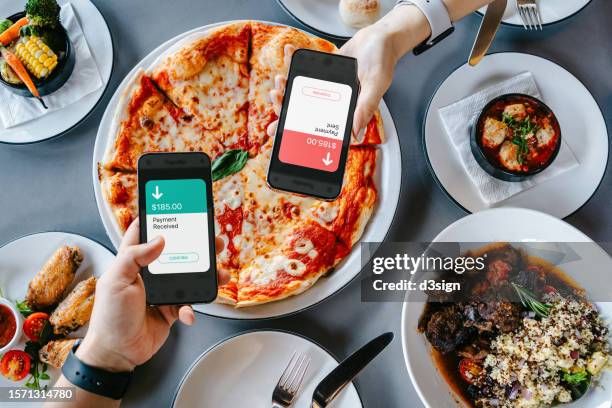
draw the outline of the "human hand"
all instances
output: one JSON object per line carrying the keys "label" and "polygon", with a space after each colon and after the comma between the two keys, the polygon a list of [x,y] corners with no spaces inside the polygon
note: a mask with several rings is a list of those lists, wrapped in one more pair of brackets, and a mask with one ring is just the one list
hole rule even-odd
{"label": "human hand", "polygon": [[390,40],[390,35],[382,28],[375,24],[359,30],[352,38],[341,47],[338,54],[352,57],[358,60],[358,76],[361,88],[357,103],[353,121],[353,133],[356,137],[367,125],[376,111],[383,96],[391,84],[395,67],[399,57]]}
{"label": "human hand", "polygon": [[145,363],[158,351],[167,338],[171,326],[177,319],[190,326],[194,321],[195,316],[191,306],[168,306],[152,307],[147,305],[144,284],[140,274],[141,267],[149,264],[159,257],[164,247],[164,239],[159,237],[145,244],[139,244],[139,222],[137,218],[130,226],[126,232],[113,265],[98,281],[95,294],[95,301],[88,332],[76,353],[77,357],[86,364],[112,371],[132,371],[135,366]]}
{"label": "human hand", "polygon": [[[282,105],[283,97],[287,81],[287,76],[279,74],[275,76],[275,87],[270,91],[269,96],[275,114],[279,118]],[[291,62],[292,57],[297,48],[291,44],[286,44],[284,48],[284,65],[287,69]],[[279,120],[277,119],[270,123],[267,128],[267,134],[270,138],[274,138]]]}

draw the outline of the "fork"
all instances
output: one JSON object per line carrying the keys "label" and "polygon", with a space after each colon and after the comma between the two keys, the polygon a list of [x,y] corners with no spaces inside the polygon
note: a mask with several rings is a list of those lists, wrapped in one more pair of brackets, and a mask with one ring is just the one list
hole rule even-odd
{"label": "fork", "polygon": [[542,30],[542,19],[540,11],[538,6],[536,0],[516,0],[518,11],[525,29],[534,30]]}
{"label": "fork", "polygon": [[283,372],[276,386],[273,391],[272,398],[272,408],[285,408],[290,407],[298,392],[307,371],[311,358],[305,353],[295,351],[287,366]]}

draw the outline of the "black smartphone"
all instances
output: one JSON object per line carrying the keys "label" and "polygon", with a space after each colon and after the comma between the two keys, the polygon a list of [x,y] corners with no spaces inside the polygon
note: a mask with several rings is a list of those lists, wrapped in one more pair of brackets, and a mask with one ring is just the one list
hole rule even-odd
{"label": "black smartphone", "polygon": [[211,165],[210,157],[203,153],[151,153],[142,155],[138,162],[138,179],[140,234],[140,242],[148,242],[160,235],[165,239],[165,246],[159,258],[141,270],[145,287],[147,302],[152,305],[208,303],[217,297],[217,283]]}
{"label": "black smartphone", "polygon": [[348,57],[304,49],[297,49],[292,58],[285,93],[268,171],[267,182],[272,188],[329,200],[336,198],[341,192],[345,166],[350,140],[354,112],[359,91],[356,59]]}

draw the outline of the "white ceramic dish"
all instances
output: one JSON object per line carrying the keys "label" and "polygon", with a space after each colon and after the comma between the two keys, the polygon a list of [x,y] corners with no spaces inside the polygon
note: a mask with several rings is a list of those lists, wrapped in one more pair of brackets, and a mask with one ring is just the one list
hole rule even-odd
{"label": "white ceramic dish", "polygon": [[[349,256],[328,277],[322,278],[312,288],[301,294],[284,300],[255,307],[236,309],[230,306],[221,304],[197,305],[195,309],[203,313],[221,317],[240,319],[255,319],[275,317],[296,312],[311,306],[331,296],[351,281],[361,270],[360,255],[360,246],[356,245]],[[382,242],[392,222],[399,198],[401,183],[401,156],[398,135],[391,115],[385,104],[381,102],[380,109],[385,128],[386,140],[380,147],[381,154],[375,181],[379,194],[379,203],[362,237],[363,242]],[[112,243],[117,249],[121,240],[121,233],[108,205],[102,195],[97,172],[97,163],[102,161],[108,141],[114,115],[120,96],[138,70],[148,68],[157,59],[186,37],[229,22],[224,22],[195,29],[180,35],[168,41],[153,51],[132,70],[121,83],[110,101],[99,127],[94,149],[92,168],[92,176],[96,200],[101,218]]]}
{"label": "white ceramic dish", "polygon": [[[544,25],[550,24],[570,18],[579,12],[590,3],[591,0],[538,0],[538,3]],[[517,8],[515,0],[509,0],[502,22],[506,24],[523,27]],[[486,6],[479,11],[483,15],[486,10]]]}
{"label": "white ceramic dish", "polygon": [[[275,331],[253,331],[231,337],[205,351],[192,365],[179,384],[173,403],[174,408],[219,407],[270,407],[273,388],[295,351],[306,352],[312,358],[300,391],[293,407],[298,408],[309,407],[314,389],[325,376],[338,365],[338,361],[328,352],[310,340],[291,333]],[[362,404],[354,384],[349,384],[334,401],[332,405],[336,408],[361,408]]]}
{"label": "white ceramic dish", "polygon": [[0,304],[10,309],[11,312],[15,318],[16,325],[16,329],[12,339],[7,343],[4,347],[0,348],[0,355],[11,349],[15,348],[18,343],[21,339],[23,332],[22,326],[23,324],[23,317],[16,307],[15,303],[9,300],[10,299],[0,298]]}
{"label": "white ceramic dish", "polygon": [[607,128],[599,106],[591,94],[577,78],[563,68],[549,60],[528,54],[514,53],[498,53],[486,56],[478,66],[472,68],[466,64],[455,70],[440,86],[433,97],[427,111],[423,130],[426,155],[434,176],[453,200],[469,212],[477,212],[488,208],[469,179],[449,138],[445,131],[439,115],[439,109],[475,93],[479,90],[526,71],[533,74],[543,100],[554,112],[560,124],[565,142],[570,146],[580,165],[561,176],[522,192],[496,205],[527,208],[545,212],[560,218],[564,218],[579,209],[596,191],[603,177],[607,165],[609,144]]}
{"label": "white ceramic dish", "polygon": [[[281,7],[292,17],[297,21],[312,30],[324,35],[338,39],[345,40],[350,38],[360,29],[347,26],[342,20],[338,10],[339,0],[313,0],[309,1],[297,0],[277,0]],[[380,18],[387,13],[395,6],[397,0],[380,0]]]}
{"label": "white ceramic dish", "polygon": [[[56,249],[63,245],[77,245],[82,251],[84,259],[69,290],[77,283],[90,276],[101,276],[110,266],[114,259],[114,254],[104,246],[88,238],[76,234],[61,232],[45,232],[28,235],[8,243],[0,248],[0,286],[3,292],[3,296],[11,301],[22,301],[26,294],[29,282],[41,268]],[[9,387],[22,386],[27,381],[28,377],[19,382],[12,382],[0,375],[0,387]],[[52,379],[46,383],[51,387],[60,376],[60,370],[49,366],[48,373]],[[18,402],[19,407],[41,407],[43,402]],[[10,348],[23,350],[26,339],[25,336],[21,336],[20,340]],[[70,337],[83,337],[87,331],[85,326],[70,335]]]}
{"label": "white ceramic dish", "polygon": [[[458,242],[465,243],[461,250],[472,248],[468,243],[473,242],[473,246],[478,247],[485,242],[528,242],[532,245],[544,245],[548,243],[567,242],[581,256],[582,260],[565,263],[561,269],[587,289],[597,284],[598,274],[581,275],[587,266],[599,265],[611,265],[610,257],[602,249],[595,245],[575,245],[575,243],[592,242],[587,236],[572,226],[552,216],[532,210],[513,208],[504,208],[484,211],[464,217],[443,230],[433,242]],[[439,408],[456,408],[462,406],[431,360],[430,347],[423,334],[417,332],[417,324],[424,307],[424,302],[411,301],[410,293],[403,307],[401,319],[402,345],[405,362],[413,384],[421,400],[426,407]],[[576,403],[562,406],[571,407],[595,408],[610,407],[609,402],[612,398],[612,372],[608,370],[603,373],[596,386],[591,387],[590,391]],[[612,302],[596,302],[597,306],[605,319],[609,320],[612,315]]]}
{"label": "white ceramic dish", "polygon": [[[0,143],[19,144],[25,144],[38,142],[62,135],[74,128],[86,118],[96,107],[108,85],[112,71],[114,54],[111,33],[103,16],[92,2],[88,0],[62,0],[60,4],[70,2],[81,24],[82,29],[92,54],[96,62],[104,84],[100,89],[86,96],[77,103],[70,105],[64,109],[55,111],[35,120],[13,127],[5,130],[0,124]],[[2,2],[0,6],[0,16],[4,17],[23,10],[25,0]]]}

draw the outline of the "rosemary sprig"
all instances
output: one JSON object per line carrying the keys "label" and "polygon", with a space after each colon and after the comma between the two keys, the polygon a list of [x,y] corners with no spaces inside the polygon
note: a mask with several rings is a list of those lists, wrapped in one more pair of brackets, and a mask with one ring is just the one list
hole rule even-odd
{"label": "rosemary sprig", "polygon": [[512,283],[512,285],[516,291],[522,304],[533,311],[539,316],[543,318],[549,316],[552,305],[543,303],[536,299],[536,295],[528,289],[523,287],[520,285]]}

